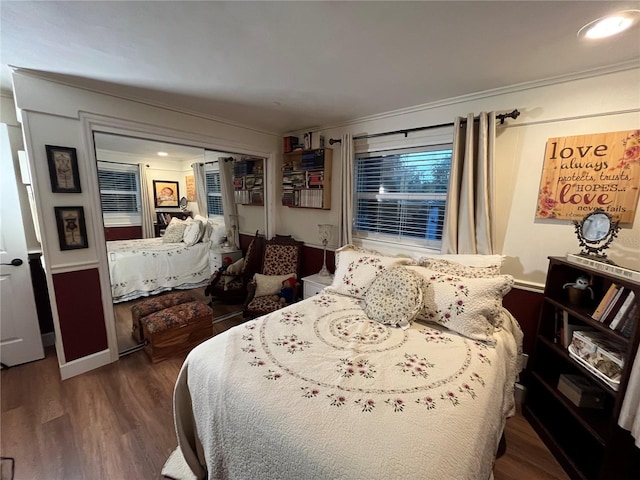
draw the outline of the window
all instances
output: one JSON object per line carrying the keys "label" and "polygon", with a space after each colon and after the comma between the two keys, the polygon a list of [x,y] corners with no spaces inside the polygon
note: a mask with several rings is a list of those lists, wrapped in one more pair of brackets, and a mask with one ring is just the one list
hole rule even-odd
{"label": "window", "polygon": [[223,215],[222,197],[221,188],[221,183],[219,171],[215,170],[210,170],[205,172],[206,178],[207,205],[208,216]]}
{"label": "window", "polygon": [[354,237],[359,237],[420,246],[439,247],[441,243],[444,216],[450,171],[452,150],[450,145],[435,146],[361,154],[357,154],[355,160],[354,195]]}
{"label": "window", "polygon": [[140,218],[141,206],[138,167],[135,165],[113,164],[102,162],[98,162],[98,178],[102,208],[102,211],[105,218],[105,224],[112,224],[115,222],[107,220],[118,218],[115,223],[141,224]]}

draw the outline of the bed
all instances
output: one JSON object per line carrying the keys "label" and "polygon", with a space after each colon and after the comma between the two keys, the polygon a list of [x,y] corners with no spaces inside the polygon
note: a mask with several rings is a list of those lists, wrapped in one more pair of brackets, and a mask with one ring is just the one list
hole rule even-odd
{"label": "bed", "polygon": [[506,418],[514,413],[514,384],[520,368],[522,333],[515,319],[500,304],[513,279],[497,274],[489,278],[469,278],[435,270],[408,260],[345,247],[336,253],[337,267],[334,283],[315,296],[233,328],[199,345],[187,356],[177,380],[174,395],[174,414],[180,453],[197,478],[224,479],[390,479],[489,479]]}
{"label": "bed", "polygon": [[210,277],[209,256],[209,243],[198,243],[191,245],[182,242],[176,243],[163,243],[162,238],[107,241],[107,251],[113,302],[118,303],[144,296],[154,295],[167,290],[196,288],[206,285]]}

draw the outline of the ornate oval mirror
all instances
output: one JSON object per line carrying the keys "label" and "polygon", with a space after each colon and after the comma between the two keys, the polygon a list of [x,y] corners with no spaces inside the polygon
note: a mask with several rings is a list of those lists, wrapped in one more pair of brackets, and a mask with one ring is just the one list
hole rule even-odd
{"label": "ornate oval mirror", "polygon": [[574,221],[575,229],[580,245],[583,249],[580,253],[582,255],[594,255],[600,259],[605,259],[606,255],[602,251],[607,248],[616,236],[620,228],[618,220],[614,222],[612,217],[603,210],[598,208],[589,213],[580,221]]}
{"label": "ornate oval mirror", "polygon": [[179,206],[182,211],[186,211],[188,205],[188,201],[186,197],[182,197],[179,202]]}

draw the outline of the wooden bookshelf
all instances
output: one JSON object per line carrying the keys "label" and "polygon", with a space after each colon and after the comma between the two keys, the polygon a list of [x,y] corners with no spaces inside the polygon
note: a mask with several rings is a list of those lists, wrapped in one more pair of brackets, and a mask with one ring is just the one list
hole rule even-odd
{"label": "wooden bookshelf", "polygon": [[332,149],[319,148],[321,149],[299,150],[284,154],[282,174],[282,205],[297,208],[331,209]]}
{"label": "wooden bookshelf", "polygon": [[238,161],[234,162],[233,177],[234,192],[236,204],[260,206],[264,206],[264,158],[244,158]]}
{"label": "wooden bookshelf", "polygon": [[[633,291],[637,298],[640,293],[640,283],[627,279],[622,279],[609,273],[587,266],[573,263],[562,257],[550,257],[534,352],[532,356],[526,401],[523,413],[569,475],[573,479],[602,480],[614,478],[621,480],[633,478],[634,447],[631,435],[618,426],[617,422],[640,339],[640,331],[638,318],[631,319],[631,327],[625,331],[612,328],[592,316],[613,283]],[[576,330],[587,330],[618,346],[623,363],[618,385],[614,385],[570,354],[563,332],[567,320]],[[570,401],[558,388],[560,375],[578,375],[603,394],[601,408],[580,407]],[[589,278],[589,287],[593,292],[593,299],[587,294],[578,300],[570,295],[567,286],[579,277]]]}

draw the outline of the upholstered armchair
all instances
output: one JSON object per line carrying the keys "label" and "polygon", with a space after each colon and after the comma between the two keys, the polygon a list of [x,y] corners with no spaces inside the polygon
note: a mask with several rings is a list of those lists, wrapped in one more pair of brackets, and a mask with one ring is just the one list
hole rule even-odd
{"label": "upholstered armchair", "polygon": [[247,296],[247,286],[252,279],[255,273],[260,271],[262,265],[265,242],[265,238],[261,236],[256,231],[256,234],[250,243],[247,249],[242,266],[239,272],[218,271],[211,276],[209,284],[205,290],[205,295],[210,295],[213,301],[220,301],[227,304],[242,304]]}
{"label": "upholstered armchair", "polygon": [[296,278],[292,297],[294,302],[298,297],[303,243],[295,240],[289,236],[276,235],[275,237],[266,242],[262,262],[262,267],[259,273],[255,274],[253,279],[247,286],[247,296],[243,311],[244,317],[248,319],[257,317],[279,309],[288,304],[282,302],[278,296],[283,282],[292,277]]}

